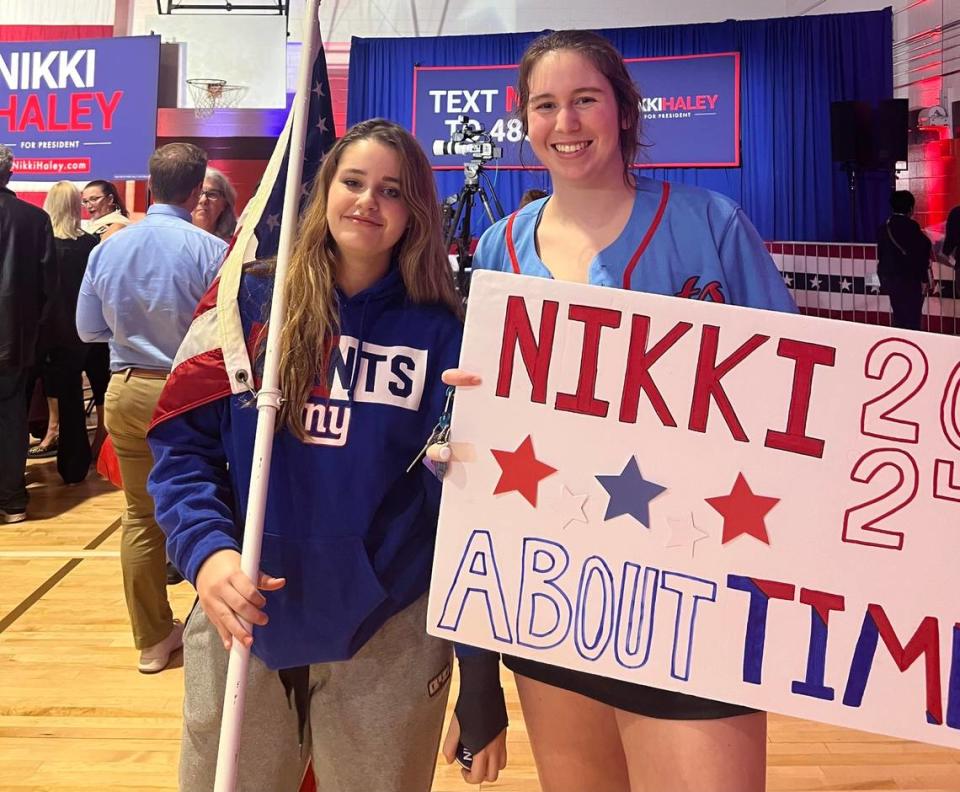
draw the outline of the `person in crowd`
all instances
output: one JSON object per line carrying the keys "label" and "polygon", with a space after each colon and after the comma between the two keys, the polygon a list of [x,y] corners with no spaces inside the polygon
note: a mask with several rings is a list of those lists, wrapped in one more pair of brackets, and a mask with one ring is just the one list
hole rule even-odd
{"label": "person in crowd", "polygon": [[518,205],[518,209],[521,209],[532,201],[539,200],[548,196],[548,193],[544,190],[532,188],[525,191],[522,195]]}
{"label": "person in crowd", "polygon": [[27,398],[26,389],[30,371],[33,366],[42,313],[46,302],[57,290],[56,256],[50,219],[41,209],[19,199],[8,187],[15,157],[9,147],[0,144],[0,523],[15,523],[25,520],[28,499],[24,471],[28,446]]}
{"label": "person in crowd", "polygon": [[889,297],[894,328],[921,330],[924,293],[931,283],[930,266],[932,251],[931,241],[912,217],[915,205],[915,197],[909,191],[899,190],[891,194],[890,202],[892,213],[877,231],[878,259],[877,271],[882,289]]}
{"label": "person in crowd", "polygon": [[181,646],[182,624],[174,619],[166,594],[166,561],[163,535],[154,518],[154,504],[147,491],[147,477],[154,463],[145,436],[157,401],[197,303],[215,277],[226,249],[225,243],[192,224],[190,214],[199,197],[207,162],[206,153],[192,144],[174,143],[158,148],[149,160],[150,186],[155,201],[143,220],[102,242],[93,250],[81,285],[76,316],[78,334],[85,343],[109,341],[111,375],[106,395],[106,425],[118,457],[126,504],[122,519],[121,561],[125,594],[136,646],[140,651],[139,670],[144,673],[160,672],[168,663],[171,653]]}
{"label": "person in crowd", "polygon": [[[398,124],[378,119],[358,123],[327,152],[295,241],[286,283],[287,317],[269,316],[274,263],[260,262],[245,270],[238,298],[244,332],[253,355],[255,382],[262,376],[266,326],[279,337],[281,400],[274,445],[259,579],[251,580],[241,572],[239,552],[257,419],[247,394],[172,409],[173,417],[155,424],[148,437],[157,462],[149,482],[172,557],[198,591],[200,604],[189,617],[185,637],[185,695],[180,790],[204,792],[213,786],[229,646],[239,640],[253,650],[239,760],[239,789],[296,792],[309,753],[321,788],[333,792],[429,792],[447,699],[451,645],[425,633],[426,602],[440,498],[440,482],[420,460],[420,450],[446,406],[441,372],[458,360],[463,314],[443,247],[432,170],[416,140]],[[470,653],[461,659],[461,692],[457,711],[476,751],[492,756],[498,771],[505,760],[505,712],[494,655]]]}
{"label": "person in crowd", "polygon": [[[101,180],[88,182],[80,196],[80,206],[87,209],[90,219],[79,223],[85,237],[92,237],[95,243],[123,228],[130,222],[117,189],[113,183]],[[109,376],[109,353],[107,343],[83,344],[85,358],[83,367],[92,388],[97,420],[97,426],[90,455],[95,459],[106,436],[104,424],[104,396]],[[58,399],[52,395],[49,384],[43,378],[43,385],[47,401],[48,415],[46,432],[38,444],[28,451],[28,458],[42,458],[57,456],[60,430]],[[81,247],[85,247],[89,240],[82,238],[80,244],[65,236],[73,248],[69,255],[74,256]],[[61,192],[58,206],[65,209],[70,202],[65,200],[66,192]],[[64,217],[64,229],[73,221]],[[58,254],[63,246],[58,244]],[[87,257],[83,257],[84,268]]]}
{"label": "person in crowd", "polygon": [[[81,223],[84,230],[96,236],[102,241],[131,223],[127,211],[116,187],[111,181],[95,180],[87,184],[81,194],[81,204],[88,212],[90,219]],[[110,353],[107,343],[89,343],[87,349],[84,371],[91,386],[95,408],[97,424],[91,448],[92,459],[96,459],[107,435],[105,425],[105,395],[110,376]]]}
{"label": "person in crowd", "polygon": [[[473,263],[474,269],[487,269],[791,312],[795,306],[757,231],[733,200],[701,188],[638,177],[631,169],[638,148],[640,96],[617,50],[604,38],[590,31],[563,31],[542,36],[530,45],[519,64],[518,111],[532,149],[549,173],[554,192],[494,224],[481,237]],[[766,715],[743,707],[569,670],[526,659],[504,657],[504,663],[513,670],[543,792],[670,790],[674,792],[761,792],[765,783]],[[479,384],[478,376],[455,369],[443,375],[453,385]],[[448,741],[443,752],[451,759],[455,747]]]}
{"label": "person in crowd", "polygon": [[954,267],[960,260],[960,204],[951,210],[946,221],[942,252],[945,257],[953,259]]}
{"label": "person in crowd", "polygon": [[75,319],[78,294],[89,256],[98,241],[97,237],[83,232],[81,228],[81,192],[69,181],[60,181],[50,188],[43,206],[51,220],[57,259],[58,289],[50,298],[41,326],[38,353],[38,363],[50,409],[50,420],[45,439],[27,456],[42,456],[41,449],[52,446],[57,457],[58,471],[65,483],[78,483],[86,477],[91,461],[91,451],[87,433],[83,395],[82,374],[88,350],[77,334]]}
{"label": "person in crowd", "polygon": [[224,174],[215,168],[208,167],[199,201],[192,212],[192,220],[194,224],[229,243],[237,227],[236,202],[236,191]]}
{"label": "person in crowd", "polygon": [[111,182],[103,180],[95,180],[88,183],[83,189],[81,197],[81,204],[86,210],[89,216],[84,228],[86,232],[95,235],[103,240],[132,223],[116,186]]}

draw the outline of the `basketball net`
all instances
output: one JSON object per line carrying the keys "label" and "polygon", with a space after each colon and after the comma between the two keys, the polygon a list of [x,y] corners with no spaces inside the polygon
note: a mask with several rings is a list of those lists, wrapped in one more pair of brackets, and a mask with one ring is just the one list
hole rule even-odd
{"label": "basketball net", "polygon": [[226,80],[206,78],[194,78],[186,80],[194,106],[194,113],[197,118],[209,118],[216,110],[227,107],[235,107],[246,93],[246,86],[226,84]]}

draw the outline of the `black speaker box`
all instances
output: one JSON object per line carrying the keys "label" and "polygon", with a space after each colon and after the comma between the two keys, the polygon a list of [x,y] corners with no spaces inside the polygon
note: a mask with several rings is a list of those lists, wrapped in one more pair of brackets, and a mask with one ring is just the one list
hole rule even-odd
{"label": "black speaker box", "polygon": [[881,168],[891,168],[899,161],[908,161],[908,99],[893,99],[880,102],[875,114],[874,129],[875,166]]}
{"label": "black speaker box", "polygon": [[854,164],[860,167],[868,167],[872,159],[873,144],[871,131],[872,113],[870,105],[865,102],[851,101],[831,102],[831,148],[833,162]]}

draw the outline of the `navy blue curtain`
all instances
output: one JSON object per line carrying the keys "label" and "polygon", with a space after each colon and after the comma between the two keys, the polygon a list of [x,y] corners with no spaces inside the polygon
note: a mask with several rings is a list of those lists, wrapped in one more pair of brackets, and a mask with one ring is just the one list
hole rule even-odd
{"label": "navy blue curtain", "polygon": [[[831,161],[830,104],[835,101],[859,100],[874,104],[892,97],[892,9],[871,12],[708,24],[600,30],[628,58],[734,51],[741,52],[741,128],[742,168],[697,168],[644,170],[643,174],[671,181],[695,184],[726,194],[742,205],[764,238],[771,240],[870,241],[884,216],[892,177],[886,172],[869,172],[857,178],[857,211],[851,228],[850,198],[847,176]],[[516,63],[537,32],[514,34],[392,39],[353,39],[350,57],[348,123],[376,116],[389,118],[410,128],[414,65],[430,66]],[[523,191],[530,187],[550,188],[545,171],[490,171],[497,192],[508,211],[515,207]],[[463,174],[457,171],[436,172],[440,196],[452,195],[462,186]],[[474,224],[477,233],[486,225],[481,215]]]}

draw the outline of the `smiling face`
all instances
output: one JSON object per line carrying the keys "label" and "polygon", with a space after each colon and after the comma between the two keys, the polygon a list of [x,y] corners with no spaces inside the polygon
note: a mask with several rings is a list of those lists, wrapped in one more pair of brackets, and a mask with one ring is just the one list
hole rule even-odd
{"label": "smiling face", "polygon": [[81,196],[81,205],[87,212],[91,220],[96,219],[111,213],[117,208],[114,204],[112,196],[108,194],[99,186],[93,186],[83,189]]}
{"label": "smiling face", "polygon": [[194,224],[211,233],[215,228],[220,217],[227,205],[227,200],[224,193],[213,180],[205,178],[198,202],[192,213],[192,219]]}
{"label": "smiling face", "polygon": [[563,49],[549,52],[538,59],[530,73],[526,116],[529,140],[536,155],[549,171],[555,183],[570,182],[591,186],[622,180],[623,162],[620,139],[621,129],[617,101],[610,83],[587,58],[573,50]]}
{"label": "smiling face", "polygon": [[341,267],[386,271],[394,247],[401,238],[408,225],[409,209],[401,193],[401,169],[396,150],[373,139],[361,139],[348,146],[341,156],[327,195],[326,216],[329,231],[338,249]]}

